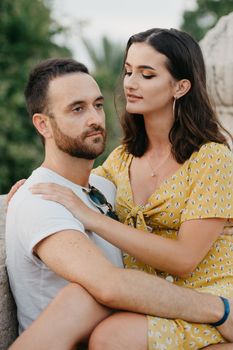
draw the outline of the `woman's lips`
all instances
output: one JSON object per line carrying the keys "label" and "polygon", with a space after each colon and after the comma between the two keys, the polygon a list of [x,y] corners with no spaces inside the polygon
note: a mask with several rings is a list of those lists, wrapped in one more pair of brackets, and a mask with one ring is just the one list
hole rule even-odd
{"label": "woman's lips", "polygon": [[132,102],[134,102],[142,99],[142,97],[137,95],[131,94],[127,94],[127,101]]}

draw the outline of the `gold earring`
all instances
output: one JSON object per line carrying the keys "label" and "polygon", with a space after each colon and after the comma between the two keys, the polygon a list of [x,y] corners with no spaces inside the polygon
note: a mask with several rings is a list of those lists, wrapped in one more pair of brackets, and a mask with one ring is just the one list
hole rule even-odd
{"label": "gold earring", "polygon": [[175,118],[175,112],[176,102],[176,98],[177,100],[176,96],[174,96],[173,107],[172,105],[173,115],[174,120]]}

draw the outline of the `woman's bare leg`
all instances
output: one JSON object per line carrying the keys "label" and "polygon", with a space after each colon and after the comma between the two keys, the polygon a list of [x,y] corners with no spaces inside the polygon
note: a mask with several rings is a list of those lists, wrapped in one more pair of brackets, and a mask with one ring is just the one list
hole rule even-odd
{"label": "woman's bare leg", "polygon": [[146,316],[134,313],[123,312],[119,312],[111,316],[106,320],[102,321],[96,328],[93,332],[90,338],[89,343],[89,350],[132,350],[147,350],[148,347],[147,342],[147,318]]}
{"label": "woman's bare leg", "polygon": [[62,289],[51,303],[31,326],[12,344],[9,350],[46,350],[50,349],[63,350],[69,350],[74,349],[76,344],[89,337],[94,328],[98,325],[99,322],[110,315],[111,311],[105,307],[97,303],[89,293],[83,288],[76,284],[70,284],[63,289]]}
{"label": "woman's bare leg", "polygon": [[[148,333],[147,328],[147,318],[143,315],[125,312],[120,312],[110,316],[104,320],[96,327],[91,336],[89,342],[89,350],[130,350],[132,349],[137,350],[144,350],[148,349],[147,340]],[[178,349],[181,345],[178,340],[176,332],[169,332],[170,343],[166,343],[165,339],[160,337],[155,339],[156,343],[159,342],[158,346],[166,344],[167,349]],[[210,345],[202,349],[215,350],[233,350],[233,344],[227,343],[222,344]],[[169,322],[175,322],[171,320],[158,318],[156,322],[158,329],[158,334],[161,334],[161,327],[164,326],[169,330]],[[166,322],[168,323],[159,323],[159,321]]]}
{"label": "woman's bare leg", "polygon": [[[44,350],[49,348],[49,344],[58,350],[68,350],[72,349],[73,345],[89,335],[98,323],[109,315],[110,311],[106,308],[100,305],[80,286],[74,284],[70,284],[65,289],[61,291],[55,299],[34,323],[14,343],[9,350],[25,350],[32,349],[32,341],[34,350]],[[221,326],[217,328],[223,336],[229,341],[233,342],[233,299],[230,299],[231,313],[227,321]],[[217,301],[222,305],[218,297],[210,296],[209,304],[212,305],[212,299],[214,298],[213,303]],[[223,350],[223,346],[229,346],[224,349],[231,349],[230,344],[221,344]],[[202,300],[200,293],[196,293],[199,297]],[[208,297],[206,294],[204,300]]]}

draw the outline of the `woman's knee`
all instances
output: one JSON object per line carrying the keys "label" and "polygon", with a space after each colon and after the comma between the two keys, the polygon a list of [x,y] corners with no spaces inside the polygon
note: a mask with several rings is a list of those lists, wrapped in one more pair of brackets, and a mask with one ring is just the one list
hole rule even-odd
{"label": "woman's knee", "polygon": [[119,312],[109,317],[102,322],[96,327],[91,336],[89,342],[89,350],[98,350],[102,349],[109,350],[127,349],[142,350],[147,350],[147,320],[145,316],[132,313],[123,312]]}

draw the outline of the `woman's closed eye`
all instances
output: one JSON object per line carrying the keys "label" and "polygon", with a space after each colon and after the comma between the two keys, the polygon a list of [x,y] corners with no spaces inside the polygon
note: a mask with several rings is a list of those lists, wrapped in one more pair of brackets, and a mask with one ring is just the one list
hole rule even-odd
{"label": "woman's closed eye", "polygon": [[156,76],[155,72],[147,69],[143,69],[142,71],[141,69],[141,73],[143,77],[143,78],[147,79],[151,79]]}
{"label": "woman's closed eye", "polygon": [[126,76],[130,76],[132,73],[132,71],[129,71],[125,70],[124,75]]}
{"label": "woman's closed eye", "polygon": [[[154,75],[156,74],[146,73],[141,73],[142,77],[146,79],[151,79],[156,76]],[[126,76],[130,76],[132,75],[132,71],[129,71],[125,70],[124,75]]]}
{"label": "woman's closed eye", "polygon": [[142,74],[143,78],[147,79],[151,79],[156,76],[155,75],[155,74]]}

